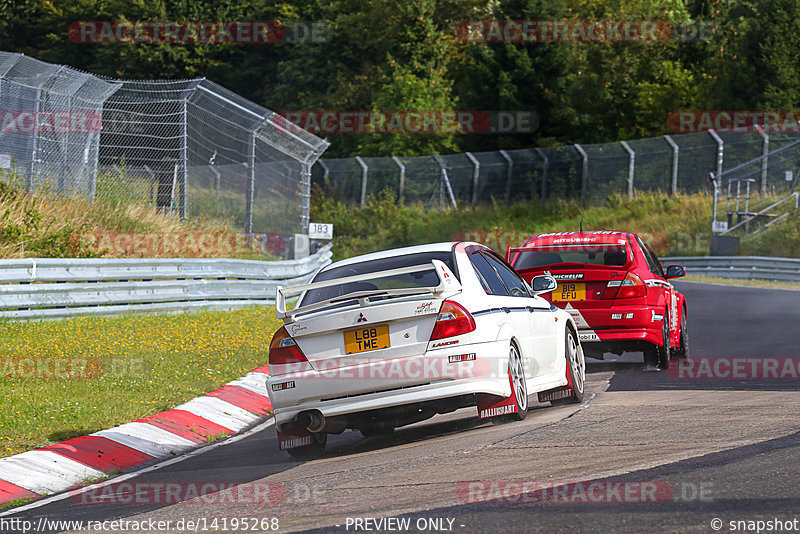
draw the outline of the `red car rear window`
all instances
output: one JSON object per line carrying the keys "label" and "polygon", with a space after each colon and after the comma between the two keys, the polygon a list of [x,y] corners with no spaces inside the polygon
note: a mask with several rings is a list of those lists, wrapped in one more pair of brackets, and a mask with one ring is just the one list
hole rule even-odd
{"label": "red car rear window", "polygon": [[549,265],[554,265],[564,263],[575,263],[611,267],[623,267],[627,262],[627,256],[626,245],[622,244],[617,245],[609,244],[594,244],[588,245],[578,244],[558,246],[548,246],[533,250],[521,251],[512,266],[517,270],[531,269]]}

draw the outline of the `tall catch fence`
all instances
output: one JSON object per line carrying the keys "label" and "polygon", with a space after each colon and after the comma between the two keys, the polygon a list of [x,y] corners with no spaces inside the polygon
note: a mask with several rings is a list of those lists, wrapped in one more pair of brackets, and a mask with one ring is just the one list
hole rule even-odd
{"label": "tall catch fence", "polygon": [[106,79],[63,66],[49,64],[18,54],[0,52],[0,173],[28,191],[117,202],[150,204],[183,217],[224,218],[246,232],[306,233],[308,225],[311,167],[330,143],[299,128],[286,129],[286,122],[277,114],[203,78],[171,81],[133,81]]}
{"label": "tall catch fence", "polygon": [[414,157],[320,159],[314,169],[314,180],[322,185],[325,193],[339,200],[363,206],[369,196],[389,188],[399,201],[437,206],[472,206],[492,200],[510,203],[518,200],[539,201],[544,205],[549,198],[580,199],[583,205],[601,204],[610,194],[622,194],[631,197],[637,192],[692,193],[714,191],[710,174],[723,175],[723,189],[727,192],[728,182],[746,178],[752,179],[752,193],[761,197],[791,191],[795,184],[786,178],[789,170],[795,178],[800,164],[800,136],[792,133],[769,134],[762,131],[750,133],[718,133],[709,131],[601,144],[590,144]]}

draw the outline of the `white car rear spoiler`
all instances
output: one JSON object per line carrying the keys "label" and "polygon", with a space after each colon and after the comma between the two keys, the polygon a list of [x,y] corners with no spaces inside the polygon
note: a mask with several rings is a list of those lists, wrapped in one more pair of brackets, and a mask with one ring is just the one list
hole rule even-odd
{"label": "white car rear spoiler", "polygon": [[[434,259],[429,263],[406,267],[312,283],[304,285],[284,287],[278,285],[276,297],[276,316],[286,323],[294,322],[295,316],[300,313],[306,313],[329,306],[338,302],[357,299],[360,306],[366,306],[370,304],[368,298],[380,296],[405,296],[429,294],[436,296],[440,296],[445,293],[456,293],[461,290],[461,285],[452,272],[442,261]],[[412,287],[406,288],[365,290],[354,292],[286,311],[286,301],[287,297],[300,294],[306,291],[345,284],[420,272],[431,270],[435,271],[439,279],[439,285],[432,287]]]}

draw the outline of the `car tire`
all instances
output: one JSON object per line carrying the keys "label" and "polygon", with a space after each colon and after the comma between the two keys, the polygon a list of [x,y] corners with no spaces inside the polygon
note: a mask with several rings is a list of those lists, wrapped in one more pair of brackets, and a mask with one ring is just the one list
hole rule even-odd
{"label": "car tire", "polygon": [[674,348],[672,354],[674,358],[687,358],[689,355],[689,343],[688,322],[688,318],[686,308],[684,307],[681,314],[680,333],[680,342],[679,347]]}
{"label": "car tire", "polygon": [[575,334],[571,329],[567,329],[565,340],[565,355],[567,362],[567,370],[570,374],[573,392],[572,396],[566,398],[550,401],[552,406],[558,406],[581,403],[584,399],[585,381],[585,362],[578,344]]}
{"label": "car tire", "polygon": [[669,364],[670,351],[669,336],[669,319],[667,310],[665,310],[662,320],[662,343],[660,346],[652,344],[647,347],[644,352],[644,361],[647,368],[667,369]]}
{"label": "car tire", "polygon": [[322,455],[327,443],[327,432],[315,432],[313,434],[312,443],[308,445],[287,449],[288,454],[297,460],[306,461],[316,459]]}
{"label": "car tire", "polygon": [[524,371],[524,364],[521,356],[515,344],[512,342],[509,349],[509,361],[508,370],[513,392],[516,393],[516,413],[494,417],[490,420],[495,424],[523,420],[527,417],[528,403],[528,395],[527,384]]}

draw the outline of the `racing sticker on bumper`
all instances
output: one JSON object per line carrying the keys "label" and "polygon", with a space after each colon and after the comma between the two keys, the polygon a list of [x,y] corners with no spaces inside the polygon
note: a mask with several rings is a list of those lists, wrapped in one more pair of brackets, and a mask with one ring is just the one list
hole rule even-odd
{"label": "racing sticker on bumper", "polygon": [[580,342],[584,342],[601,341],[600,337],[596,333],[595,331],[591,330],[579,330],[578,335]]}
{"label": "racing sticker on bumper", "polygon": [[571,303],[568,303],[564,309],[567,312],[571,315],[578,329],[587,329],[591,328],[583,316],[580,311],[572,307]]}

